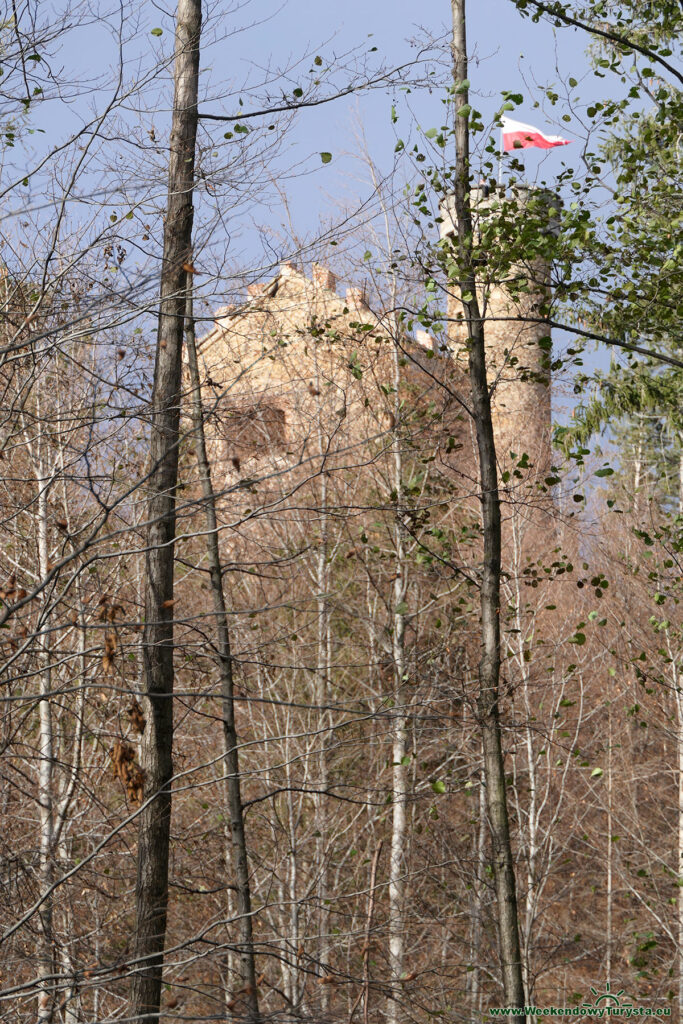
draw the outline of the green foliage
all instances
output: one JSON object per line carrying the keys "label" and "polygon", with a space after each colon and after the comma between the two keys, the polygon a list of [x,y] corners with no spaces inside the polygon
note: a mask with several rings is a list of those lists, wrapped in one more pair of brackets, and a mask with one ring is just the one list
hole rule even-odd
{"label": "green foliage", "polygon": [[[586,114],[604,128],[597,154],[590,154],[587,162],[609,168],[612,186],[609,202],[592,219],[592,233],[584,248],[584,273],[575,286],[574,319],[599,334],[679,358],[683,303],[683,278],[680,271],[683,212],[680,201],[680,125],[683,119],[683,95],[671,75],[659,78],[650,61],[601,35],[591,42],[594,70],[601,75],[608,69],[619,74],[623,85],[630,88],[617,104],[593,102]],[[683,378],[678,368],[663,368],[657,361],[629,355],[626,361],[614,357],[609,371],[579,378],[575,390],[587,390],[587,396],[574,413],[574,422],[555,437],[565,454],[608,429],[619,450],[619,465],[612,483],[630,493],[646,484],[663,510],[679,500],[683,422],[680,411],[683,394]],[[679,49],[683,14],[679,4],[663,0],[641,3],[630,0],[618,5],[605,0],[590,9],[581,5],[561,4],[563,12],[616,33],[626,32],[631,40],[665,59]]]}

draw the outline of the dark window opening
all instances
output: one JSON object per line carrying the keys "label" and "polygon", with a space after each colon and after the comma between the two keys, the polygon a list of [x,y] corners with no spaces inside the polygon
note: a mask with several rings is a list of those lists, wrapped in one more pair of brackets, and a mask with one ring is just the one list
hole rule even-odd
{"label": "dark window opening", "polygon": [[223,417],[224,435],[230,456],[239,458],[254,457],[284,449],[285,443],[285,414],[283,409],[264,403],[252,407],[229,410]]}

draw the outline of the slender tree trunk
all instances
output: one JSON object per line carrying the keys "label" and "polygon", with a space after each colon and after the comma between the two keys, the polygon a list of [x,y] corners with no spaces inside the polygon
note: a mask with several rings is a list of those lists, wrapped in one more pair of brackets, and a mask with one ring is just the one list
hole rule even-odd
{"label": "slender tree trunk", "polygon": [[[459,286],[468,332],[470,386],[478,449],[481,490],[481,509],[484,543],[480,598],[482,636],[477,709],[482,732],[488,813],[491,836],[505,1004],[514,1007],[524,1007],[524,997],[514,865],[511,846],[499,713],[500,641],[501,522],[496,455],[486,363],[483,323],[479,308],[472,254],[472,221],[469,194],[469,117],[458,115],[456,121],[455,205],[457,224],[457,253]],[[465,0],[451,0],[453,31],[454,76],[460,108],[468,106]]]}
{"label": "slender tree trunk", "polygon": [[216,623],[218,657],[222,702],[224,749],[233,863],[238,915],[239,951],[246,1020],[254,1024],[260,1020],[257,993],[249,869],[244,824],[239,761],[239,748],[235,720],[233,665],[227,611],[223,587],[223,571],[220,557],[215,493],[213,489],[205,438],[204,423],[190,284],[188,291],[186,330],[186,346],[192,396],[192,423],[206,523],[206,542],[214,615]]}
{"label": "slender tree trunk", "polygon": [[678,999],[679,1021],[683,1021],[683,697],[679,678],[676,692],[677,714],[677,757],[678,779],[678,814],[677,847],[678,903],[677,907],[678,943],[677,957],[678,975]]}
{"label": "slender tree trunk", "polygon": [[390,985],[387,1013],[388,1024],[397,1024],[403,1017],[401,1006],[401,978],[404,972],[405,938],[405,918],[404,914],[406,855],[406,807],[408,788],[408,770],[405,762],[407,750],[408,720],[406,713],[405,601],[408,585],[407,562],[404,542],[402,512],[402,480],[403,466],[399,423],[400,411],[400,374],[398,348],[394,345],[394,422],[392,443],[393,465],[393,486],[396,497],[396,509],[394,529],[395,564],[394,568],[392,650],[394,677],[394,702],[392,722],[392,824],[389,871],[389,951]]}
{"label": "slender tree trunk", "polygon": [[383,843],[382,839],[377,844],[371,863],[368,896],[368,901],[363,952],[363,985],[349,1012],[349,1024],[352,1024],[354,1015],[362,999],[363,1003],[363,1024],[369,1024],[370,990],[370,951],[375,903],[375,896],[377,867]]}
{"label": "slender tree trunk", "polygon": [[[292,759],[289,748],[289,739],[286,743],[285,766],[287,792],[286,796],[288,840],[287,877],[287,899],[282,901],[283,911],[283,919],[287,920],[284,909],[289,905],[289,946],[294,952],[295,962],[288,962],[287,955],[283,956],[282,965],[286,964],[288,984],[286,988],[293,1012],[300,1012],[303,993],[301,974],[301,958],[300,954],[301,942],[300,913],[298,870],[297,816],[295,810],[292,789]],[[290,732],[289,716],[287,716],[286,734]]]}
{"label": "slender tree trunk", "polygon": [[[54,871],[54,742],[52,709],[50,700],[51,682],[50,632],[47,607],[50,595],[46,591],[44,600],[45,610],[41,618],[41,653],[43,668],[40,674],[39,733],[39,797],[40,819],[40,890],[45,899],[39,913],[39,987],[37,1020],[42,1024],[52,1024],[54,1013],[54,983],[55,963],[53,898],[50,894]],[[43,462],[43,456],[39,455],[37,474],[38,500],[38,560],[39,575],[42,580],[48,572],[48,490],[50,483]]]}
{"label": "slender tree trunk", "polygon": [[173,589],[175,522],[175,492],[177,481],[182,347],[187,279],[192,247],[194,164],[196,142],[201,0],[178,0],[175,49],[173,117],[170,143],[168,197],[164,234],[154,387],[150,435],[151,468],[148,485],[143,676],[147,716],[143,747],[146,803],[140,815],[136,893],[135,970],[132,981],[130,1018],[137,1023],[158,1021],[167,919],[173,730]]}
{"label": "slender tree trunk", "polygon": [[613,914],[613,846],[612,839],[613,829],[612,825],[613,809],[612,716],[611,693],[608,702],[608,743],[607,766],[607,806],[606,855],[606,956],[605,979],[609,991],[612,979]]}
{"label": "slender tree trunk", "polygon": [[527,1001],[532,1004],[534,985],[532,966],[532,945],[539,898],[538,875],[540,809],[539,782],[534,745],[534,716],[531,697],[531,681],[529,667],[524,658],[528,635],[523,614],[522,576],[524,547],[522,532],[524,525],[517,511],[513,510],[511,527],[512,531],[513,557],[510,570],[514,582],[512,598],[515,609],[514,625],[516,629],[517,665],[520,678],[525,721],[524,738],[526,752],[527,784],[528,792],[526,814],[526,894],[523,918],[520,922],[524,987]]}
{"label": "slender tree trunk", "polygon": [[[328,853],[330,842],[329,813],[329,774],[328,751],[330,732],[329,695],[331,640],[328,590],[329,584],[328,549],[329,545],[328,479],[325,467],[325,441],[322,419],[322,411],[319,403],[317,412],[318,452],[321,460],[320,489],[320,502],[321,532],[316,564],[317,644],[317,670],[315,678],[315,702],[318,708],[315,716],[319,733],[319,743],[315,803],[316,834],[317,902],[318,954],[320,975],[325,977],[330,971],[330,929]],[[322,985],[320,993],[320,1007],[324,1016],[328,1015],[331,997],[330,986]],[[320,379],[316,375],[316,389],[320,389]]]}
{"label": "slender tree trunk", "polygon": [[639,436],[634,463],[633,500],[633,512],[635,517],[638,517],[640,509],[640,493],[643,453],[643,443],[642,434]]}
{"label": "slender tree trunk", "polygon": [[484,786],[482,781],[479,787],[479,821],[473,844],[473,862],[475,866],[475,877],[470,905],[471,923],[471,969],[468,973],[466,981],[471,1019],[476,1021],[481,1013],[481,978],[482,974],[480,961],[483,932],[483,908],[482,903],[486,889],[485,882],[486,858],[486,795]]}
{"label": "slender tree trunk", "polygon": [[[678,999],[679,1021],[683,1021],[683,696],[677,658],[671,657],[677,713],[677,757],[678,779],[678,814],[677,849],[678,901],[677,909],[678,923]],[[679,456],[679,514],[683,516],[683,434],[679,434],[680,451]]]}
{"label": "slender tree trunk", "polygon": [[[81,674],[81,684],[75,718],[76,723],[70,772],[56,808],[54,831],[54,842],[63,870],[67,870],[70,859],[65,830],[79,779],[82,759],[82,751],[86,716],[87,668],[87,640],[85,627],[78,625]],[[61,1000],[63,1024],[79,1024],[82,1017],[82,1003],[77,981],[77,967],[71,951],[71,942],[77,931],[74,922],[74,913],[71,905],[67,903],[61,910],[63,940],[61,946],[61,966],[64,979],[64,994]],[[65,511],[68,519],[68,512],[65,501]]]}

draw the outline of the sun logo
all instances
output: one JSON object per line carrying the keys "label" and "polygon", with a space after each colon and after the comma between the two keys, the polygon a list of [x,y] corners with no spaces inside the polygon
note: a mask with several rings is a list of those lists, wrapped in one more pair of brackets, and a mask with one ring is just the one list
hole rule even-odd
{"label": "sun logo", "polygon": [[625,990],[623,988],[614,994],[611,990],[610,983],[607,982],[604,993],[599,993],[598,990],[591,986],[590,992],[595,998],[592,1003],[584,1002],[582,1005],[586,1007],[596,1007],[602,1004],[610,1008],[623,1006],[628,1007],[633,1005],[630,1001],[622,1003],[619,997],[623,995]]}

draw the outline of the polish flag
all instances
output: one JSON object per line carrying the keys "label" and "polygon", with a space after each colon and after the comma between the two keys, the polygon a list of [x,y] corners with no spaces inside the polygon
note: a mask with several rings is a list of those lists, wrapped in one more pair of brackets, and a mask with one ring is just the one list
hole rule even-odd
{"label": "polish flag", "polygon": [[507,152],[517,149],[535,147],[546,149],[569,144],[571,140],[567,140],[557,135],[546,135],[535,127],[503,116],[502,121],[502,128],[503,150]]}

